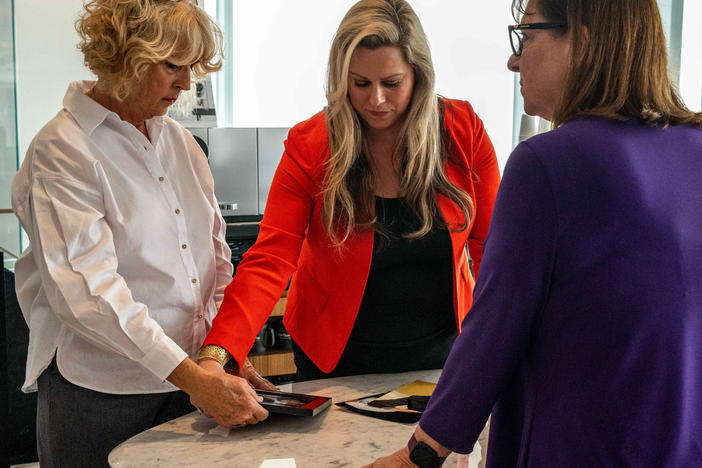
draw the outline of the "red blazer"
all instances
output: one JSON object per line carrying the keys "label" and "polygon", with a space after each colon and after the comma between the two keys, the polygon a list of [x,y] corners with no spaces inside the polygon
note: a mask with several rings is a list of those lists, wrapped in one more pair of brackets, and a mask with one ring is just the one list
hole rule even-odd
{"label": "red blazer", "polygon": [[[227,349],[241,366],[259,332],[292,276],[283,323],[293,339],[322,371],[331,372],[340,359],[353,326],[363,296],[371,262],[374,232],[367,229],[358,232],[348,240],[341,251],[334,247],[324,229],[321,220],[322,193],[325,165],[329,157],[325,113],[320,113],[290,129],[283,154],[272,182],[257,241],[244,255],[233,280],[226,289],[223,303],[204,344],[217,344]],[[481,122],[467,101],[446,100],[445,124],[453,142],[453,153],[444,170],[452,182],[468,192],[474,202],[475,214],[468,229],[462,232],[449,230],[453,249],[454,268],[453,283],[455,316],[458,330],[471,305],[474,280],[470,272],[464,247],[467,242],[476,275],[479,269],[482,252],[500,179],[495,152]],[[436,201],[444,219],[452,226],[463,224],[463,215],[455,204],[439,194]]]}

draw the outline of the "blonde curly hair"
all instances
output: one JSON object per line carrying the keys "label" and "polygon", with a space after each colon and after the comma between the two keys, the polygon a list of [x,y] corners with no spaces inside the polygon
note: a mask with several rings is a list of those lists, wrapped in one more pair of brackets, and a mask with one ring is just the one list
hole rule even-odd
{"label": "blonde curly hair", "polygon": [[190,0],[89,0],[84,5],[84,10],[75,23],[76,29],[81,38],[78,47],[83,53],[85,65],[106,85],[115,99],[122,101],[145,75],[150,64],[167,61],[176,65],[191,66],[195,78],[200,78],[209,73],[220,69],[223,44],[222,31],[206,13]]}

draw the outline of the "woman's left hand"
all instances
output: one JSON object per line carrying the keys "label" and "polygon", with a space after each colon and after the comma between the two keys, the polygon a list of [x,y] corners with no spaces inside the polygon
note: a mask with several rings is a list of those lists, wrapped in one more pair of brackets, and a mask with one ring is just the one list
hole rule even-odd
{"label": "woman's left hand", "polygon": [[363,467],[364,468],[418,468],[410,459],[407,447],[404,448],[388,456],[382,457],[370,464]]}
{"label": "woman's left hand", "polygon": [[244,364],[241,369],[238,376],[248,381],[249,384],[254,388],[264,390],[272,390],[274,391],[279,389],[266,379],[259,374],[251,363],[247,358]]}

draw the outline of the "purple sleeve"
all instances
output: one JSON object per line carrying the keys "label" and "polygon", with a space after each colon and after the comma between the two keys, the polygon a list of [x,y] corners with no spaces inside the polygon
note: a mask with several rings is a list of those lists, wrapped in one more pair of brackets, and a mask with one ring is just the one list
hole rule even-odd
{"label": "purple sleeve", "polygon": [[512,154],[507,164],[499,190],[485,246],[483,260],[474,295],[474,303],[463,323],[463,330],[456,340],[436,389],[420,422],[422,429],[444,446],[458,453],[469,453],[473,446],[502,390],[517,371],[528,349],[533,327],[547,301],[554,258],[557,217],[550,183],[543,165],[526,144],[520,144]]}

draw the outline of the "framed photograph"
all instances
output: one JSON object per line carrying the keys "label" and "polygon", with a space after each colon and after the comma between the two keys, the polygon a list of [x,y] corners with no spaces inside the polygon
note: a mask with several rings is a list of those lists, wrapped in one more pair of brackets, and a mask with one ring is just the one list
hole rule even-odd
{"label": "framed photograph", "polygon": [[331,398],[322,396],[285,392],[261,390],[256,390],[257,394],[263,397],[264,401],[260,404],[272,413],[288,414],[302,416],[314,416],[328,408],[331,404]]}

